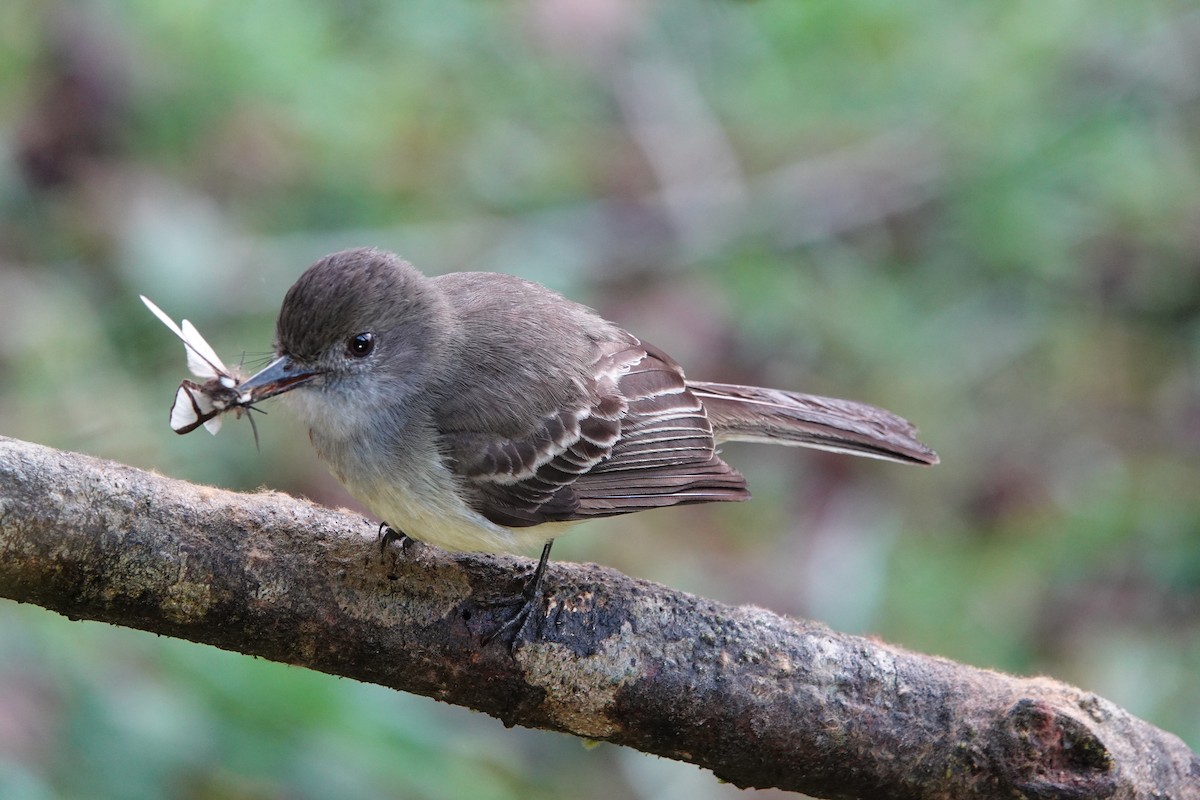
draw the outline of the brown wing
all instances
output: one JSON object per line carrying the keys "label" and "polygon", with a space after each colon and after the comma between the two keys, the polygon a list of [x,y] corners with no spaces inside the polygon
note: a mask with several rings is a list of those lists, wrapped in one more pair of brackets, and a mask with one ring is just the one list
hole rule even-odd
{"label": "brown wing", "polygon": [[687,388],[681,367],[662,352],[629,336],[629,341],[601,343],[584,403],[546,415],[528,435],[515,439],[489,440],[479,434],[454,434],[449,443],[456,472],[463,478],[474,508],[494,523],[516,527],[610,515],[686,503],[740,500],[749,498],[743,477],[716,456],[712,427],[701,402]]}

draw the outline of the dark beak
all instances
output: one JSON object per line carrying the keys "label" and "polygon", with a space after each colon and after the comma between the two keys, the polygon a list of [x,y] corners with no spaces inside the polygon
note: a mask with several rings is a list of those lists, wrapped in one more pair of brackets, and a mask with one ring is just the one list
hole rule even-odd
{"label": "dark beak", "polygon": [[236,387],[244,404],[253,404],[287,391],[315,377],[320,373],[308,370],[297,364],[290,356],[285,355],[278,358],[254,375],[243,381]]}

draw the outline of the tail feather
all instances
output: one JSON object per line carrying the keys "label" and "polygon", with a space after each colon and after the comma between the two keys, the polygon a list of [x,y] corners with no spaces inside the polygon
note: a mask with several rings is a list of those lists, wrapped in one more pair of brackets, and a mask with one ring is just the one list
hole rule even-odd
{"label": "tail feather", "polygon": [[938,464],[939,458],[934,451],[915,438],[916,428],[906,420],[881,408],[858,402],[765,388],[688,380],[687,387],[704,403],[718,443],[725,441],[753,441],[803,446],[901,462],[929,465]]}

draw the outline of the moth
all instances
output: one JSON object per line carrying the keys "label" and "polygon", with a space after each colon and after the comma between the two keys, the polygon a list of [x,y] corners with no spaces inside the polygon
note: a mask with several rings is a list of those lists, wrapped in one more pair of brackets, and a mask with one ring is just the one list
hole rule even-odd
{"label": "moth", "polygon": [[182,381],[176,392],[169,416],[170,427],[178,434],[186,434],[202,426],[215,436],[221,427],[223,413],[233,410],[238,418],[253,408],[254,397],[252,392],[240,388],[243,379],[237,371],[230,370],[192,324],[186,318],[179,326],[154,303],[145,296],[139,297],[153,314],[184,343],[189,371],[198,378],[204,379],[202,384],[191,380]]}

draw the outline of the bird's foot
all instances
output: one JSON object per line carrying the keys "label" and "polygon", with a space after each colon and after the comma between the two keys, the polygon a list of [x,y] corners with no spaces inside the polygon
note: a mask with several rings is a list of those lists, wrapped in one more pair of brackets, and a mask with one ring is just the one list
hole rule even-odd
{"label": "bird's foot", "polygon": [[482,601],[478,604],[487,608],[512,608],[511,616],[482,637],[482,644],[487,645],[497,640],[506,641],[510,654],[514,654],[520,642],[532,637],[536,638],[540,634],[542,617],[540,613],[543,597],[541,589],[531,580],[525,591],[514,595]]}
{"label": "bird's foot", "polygon": [[377,542],[381,557],[383,556],[389,545],[395,542],[399,544],[402,553],[406,552],[410,547],[419,541],[407,535],[405,532],[394,529],[385,522],[380,522],[377,538]]}
{"label": "bird's foot", "polygon": [[[532,577],[528,579],[523,590],[519,593],[489,600],[480,601],[479,605],[492,608],[509,607],[514,609],[513,615],[485,635],[482,640],[484,646],[498,639],[507,639],[510,655],[514,655],[518,645],[521,641],[539,636],[543,619],[541,608],[544,597],[543,584],[552,542],[548,541],[544,547],[536,569]],[[533,625],[533,631],[527,630]]]}

